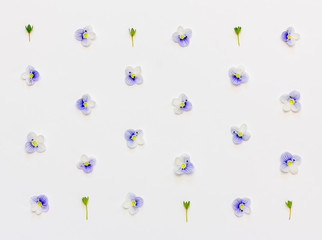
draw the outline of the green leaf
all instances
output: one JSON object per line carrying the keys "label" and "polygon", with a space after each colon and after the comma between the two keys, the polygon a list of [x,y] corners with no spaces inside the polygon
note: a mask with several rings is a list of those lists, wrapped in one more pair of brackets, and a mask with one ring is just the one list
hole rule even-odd
{"label": "green leaf", "polygon": [[237,35],[239,35],[239,33],[240,33],[242,28],[239,26],[237,27],[235,27],[234,30]]}
{"label": "green leaf", "polygon": [[137,30],[132,28],[128,30],[130,31],[129,32],[132,37],[135,35],[136,31]]}
{"label": "green leaf", "polygon": [[183,201],[183,204],[186,209],[188,209],[190,206],[190,201],[187,202]]}
{"label": "green leaf", "polygon": [[85,205],[87,205],[89,198],[90,197],[84,197],[83,196],[82,201]]}
{"label": "green leaf", "polygon": [[292,201],[289,201],[285,202],[286,206],[291,209],[292,207]]}
{"label": "green leaf", "polygon": [[25,26],[27,32],[29,33],[33,30],[33,26],[30,25],[30,24],[27,26]]}

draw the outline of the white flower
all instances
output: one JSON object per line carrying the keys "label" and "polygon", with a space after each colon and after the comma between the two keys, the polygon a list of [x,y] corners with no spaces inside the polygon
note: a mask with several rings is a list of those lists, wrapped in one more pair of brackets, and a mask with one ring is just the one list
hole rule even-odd
{"label": "white flower", "polygon": [[46,195],[41,195],[37,196],[33,196],[31,199],[31,210],[37,214],[38,215],[49,210],[49,208],[48,199]]}
{"label": "white flower", "polygon": [[301,105],[299,101],[300,97],[300,93],[296,91],[293,91],[289,94],[285,94],[280,97],[281,102],[284,104],[283,109],[286,112],[290,111],[297,112],[301,109]]}
{"label": "white flower", "polygon": [[136,195],[132,193],[128,193],[125,200],[123,204],[123,208],[128,209],[129,213],[132,215],[133,215],[138,212],[139,208],[143,206],[144,201],[141,197],[137,197]]}
{"label": "white flower", "polygon": [[96,102],[90,99],[92,98],[87,94],[86,94],[82,96],[82,98],[77,100],[76,105],[77,108],[82,111],[83,114],[86,115],[90,114],[92,109],[95,108]]}
{"label": "white flower", "polygon": [[138,145],[142,145],[144,144],[143,135],[143,131],[139,129],[137,129],[139,130],[129,129],[125,131],[124,136],[124,137],[127,142],[127,146],[130,148],[134,148]]}
{"label": "white flower", "polygon": [[190,111],[192,109],[192,105],[185,94],[181,94],[178,98],[173,99],[172,104],[174,107],[174,112],[177,114],[181,114],[186,111]]}
{"label": "white flower", "polygon": [[295,32],[294,28],[293,27],[289,27],[287,30],[282,33],[281,37],[283,41],[287,44],[289,45],[287,46],[293,46],[295,45],[295,41],[297,41],[300,37],[300,35],[296,33]]}
{"label": "white flower", "polygon": [[242,124],[240,128],[234,127],[231,128],[231,132],[233,136],[233,141],[235,144],[239,144],[243,142],[241,141],[245,141],[249,140],[250,136],[251,136],[249,132],[247,132],[247,126],[246,124]]}
{"label": "white flower", "polygon": [[25,149],[28,153],[32,153],[36,151],[40,153],[45,151],[46,149],[45,145],[44,144],[44,137],[41,135],[37,136],[34,132],[30,132],[27,137],[27,141],[25,145]]}
{"label": "white flower", "polygon": [[175,161],[175,170],[176,174],[180,175],[183,174],[190,174],[192,173],[194,169],[194,165],[192,164],[190,160],[190,156],[187,154],[182,154],[181,156],[176,158]]}
{"label": "white flower", "polygon": [[92,40],[93,41],[96,37],[96,35],[93,31],[92,27],[91,26],[87,26],[81,29],[78,29],[75,33],[75,38],[80,41],[81,41],[81,44],[86,47],[90,45]]}
{"label": "white flower", "polygon": [[21,76],[22,79],[26,81],[27,85],[30,86],[34,85],[35,82],[38,81],[40,76],[38,71],[36,71],[34,67],[30,66],[28,66],[26,70]]}
{"label": "white flower", "polygon": [[137,84],[139,85],[143,83],[143,78],[141,74],[141,68],[142,67],[138,66],[134,68],[129,66],[125,68],[125,81],[127,85],[131,86],[135,84]]}

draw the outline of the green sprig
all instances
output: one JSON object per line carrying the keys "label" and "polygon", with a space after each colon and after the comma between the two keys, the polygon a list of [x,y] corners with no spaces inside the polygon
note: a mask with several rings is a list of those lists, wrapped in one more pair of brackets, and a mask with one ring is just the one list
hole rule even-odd
{"label": "green sprig", "polygon": [[237,27],[235,27],[234,30],[237,36],[238,40],[238,45],[240,46],[239,34],[240,34],[242,28],[239,26]]}
{"label": "green sprig", "polygon": [[88,220],[88,209],[87,205],[88,203],[89,197],[84,197],[83,196],[82,201],[86,207],[86,220]]}
{"label": "green sprig", "polygon": [[30,33],[31,33],[33,29],[33,25],[32,27],[29,23],[28,26],[25,26],[26,31],[28,32],[29,38],[29,43],[30,41]]}
{"label": "green sprig", "polygon": [[287,207],[288,207],[290,211],[289,216],[289,221],[291,218],[291,211],[292,205],[292,201],[288,201],[286,202],[285,203]]}
{"label": "green sprig", "polygon": [[136,29],[131,28],[130,30],[129,28],[129,32],[132,40],[132,48],[134,46],[134,42],[133,38],[136,33]]}
{"label": "green sprig", "polygon": [[190,206],[190,201],[187,202],[183,201],[183,206],[185,207],[186,211],[186,222],[188,222],[188,217],[187,213]]}

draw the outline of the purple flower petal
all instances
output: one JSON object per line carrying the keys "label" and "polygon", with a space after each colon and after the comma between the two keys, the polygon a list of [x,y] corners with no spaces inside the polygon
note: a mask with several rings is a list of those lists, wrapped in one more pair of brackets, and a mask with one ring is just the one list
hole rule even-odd
{"label": "purple flower petal", "polygon": [[240,144],[242,142],[242,138],[237,135],[238,134],[233,134],[233,142],[236,144]]}
{"label": "purple flower petal", "polygon": [[135,197],[135,199],[134,199],[136,202],[135,208],[136,206],[138,208],[143,206],[144,200],[140,197]]}
{"label": "purple flower petal", "polygon": [[300,99],[300,93],[294,90],[295,91],[293,91],[288,95],[296,101]]}
{"label": "purple flower petal", "polygon": [[32,153],[36,151],[36,149],[32,144],[31,142],[26,142],[25,147],[25,149],[28,153]]}

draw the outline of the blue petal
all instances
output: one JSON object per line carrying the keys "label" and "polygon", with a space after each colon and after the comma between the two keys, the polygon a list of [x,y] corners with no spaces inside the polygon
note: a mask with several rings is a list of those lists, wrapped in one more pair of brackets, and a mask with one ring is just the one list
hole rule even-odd
{"label": "blue petal", "polygon": [[237,135],[238,134],[233,134],[233,142],[236,144],[240,144],[242,142],[242,138]]}
{"label": "blue petal", "polygon": [[38,197],[39,201],[43,204],[42,205],[46,206],[48,204],[48,200],[47,196],[43,195],[39,195]]}
{"label": "blue petal", "polygon": [[124,136],[127,141],[134,141],[130,138],[134,135],[135,135],[136,131],[132,129],[129,129],[125,131]]}
{"label": "blue petal", "polygon": [[288,41],[287,35],[288,37],[288,32],[286,31],[284,31],[281,36],[282,40],[284,41]]}
{"label": "blue petal", "polygon": [[192,105],[188,100],[186,103],[185,101],[185,105],[182,109],[185,111],[188,111],[192,109]]}
{"label": "blue petal", "polygon": [[188,37],[186,37],[183,39],[180,38],[179,45],[182,47],[187,47],[188,46],[190,41]]}
{"label": "blue petal", "polygon": [[79,99],[78,101],[77,99],[76,105],[78,109],[83,110],[85,108],[83,104],[83,102],[84,104],[83,99]]}
{"label": "blue petal", "polygon": [[138,207],[138,208],[143,206],[144,201],[141,197],[137,197],[134,199],[136,202],[136,207]]}
{"label": "blue petal", "polygon": [[25,149],[28,153],[32,153],[36,151],[36,149],[32,144],[31,142],[26,142],[25,147]]}
{"label": "blue petal", "polygon": [[33,71],[32,72],[33,76],[32,80],[33,78],[33,81],[37,81],[39,78],[39,72],[35,70]]}
{"label": "blue petal", "polygon": [[89,173],[92,172],[93,168],[93,165],[89,164],[87,167],[85,164],[82,166],[82,168],[85,173]]}
{"label": "blue petal", "polygon": [[284,152],[281,156],[280,160],[281,160],[282,163],[286,163],[288,160],[292,160],[293,156],[292,154],[288,152]]}
{"label": "blue petal", "polygon": [[296,91],[293,91],[288,95],[296,101],[300,99],[300,93]]}
{"label": "blue petal", "polygon": [[127,85],[131,86],[135,84],[135,82],[130,76],[126,76],[125,81]]}
{"label": "blue petal", "polygon": [[83,39],[83,33],[86,31],[83,29],[78,29],[75,33],[75,38],[80,41]]}

